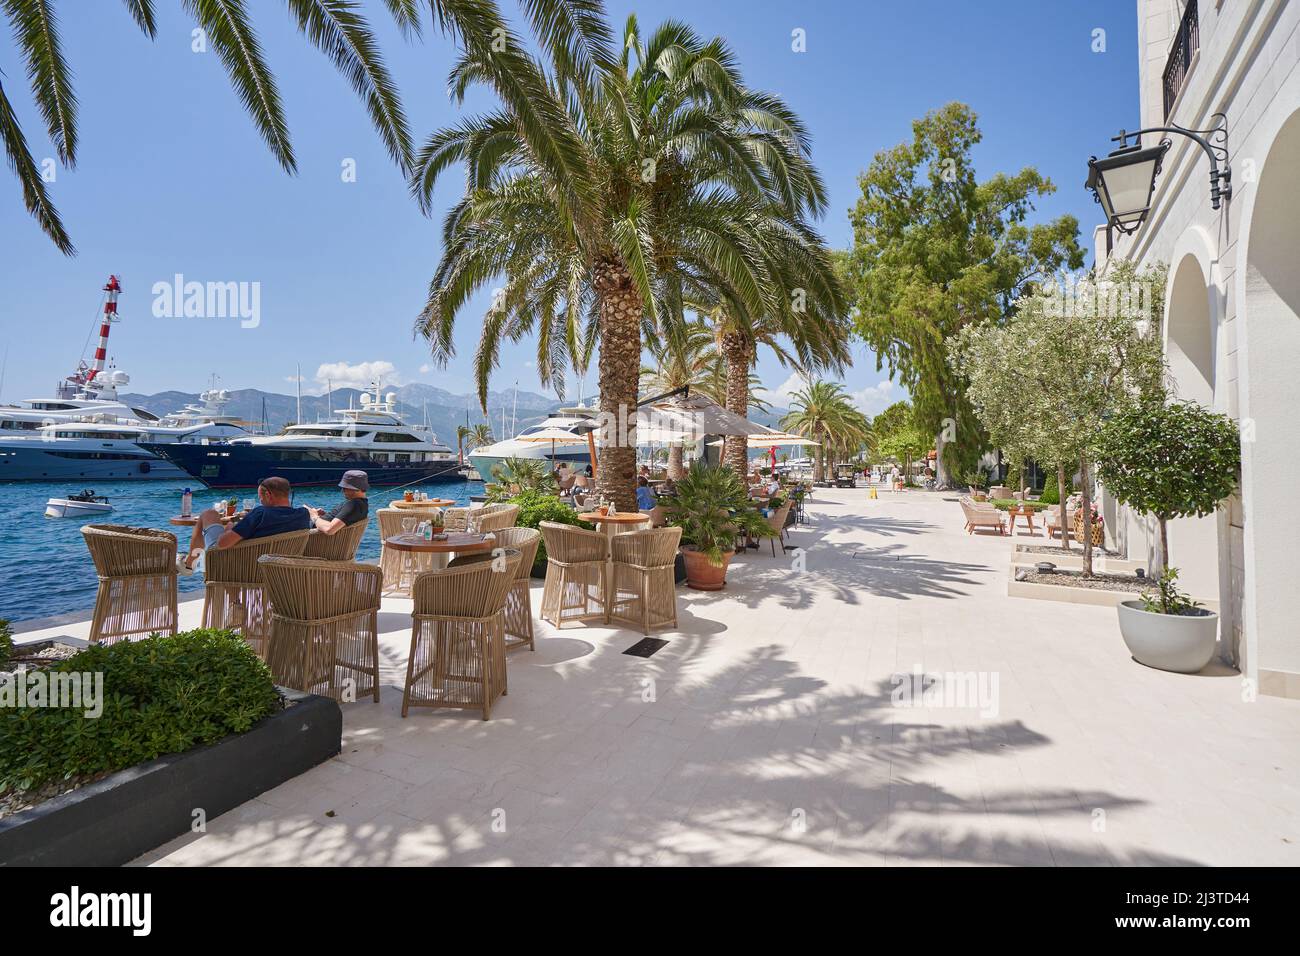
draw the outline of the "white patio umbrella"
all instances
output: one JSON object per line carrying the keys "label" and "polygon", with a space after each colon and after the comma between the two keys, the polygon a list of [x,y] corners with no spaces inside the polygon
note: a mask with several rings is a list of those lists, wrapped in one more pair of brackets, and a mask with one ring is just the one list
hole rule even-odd
{"label": "white patio umbrella", "polygon": [[536,443],[551,443],[551,461],[553,465],[556,448],[561,445],[567,446],[588,445],[589,441],[588,436],[578,436],[567,430],[552,426],[525,435],[517,436],[516,440],[521,442]]}

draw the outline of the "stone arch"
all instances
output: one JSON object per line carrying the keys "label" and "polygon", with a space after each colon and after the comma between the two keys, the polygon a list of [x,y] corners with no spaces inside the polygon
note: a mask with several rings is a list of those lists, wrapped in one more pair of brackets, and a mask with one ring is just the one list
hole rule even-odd
{"label": "stone arch", "polygon": [[1273,102],[1290,105],[1290,111],[1273,110],[1260,119],[1258,141],[1267,145],[1256,152],[1265,158],[1245,198],[1240,233],[1244,245],[1235,282],[1240,321],[1237,362],[1243,441],[1242,503],[1244,528],[1242,552],[1244,647],[1247,675],[1256,678],[1262,693],[1300,697],[1300,629],[1296,629],[1293,610],[1294,578],[1292,556],[1300,523],[1294,509],[1294,474],[1300,446],[1300,417],[1296,405],[1300,367],[1300,109],[1300,79],[1292,77],[1289,97],[1280,92]]}

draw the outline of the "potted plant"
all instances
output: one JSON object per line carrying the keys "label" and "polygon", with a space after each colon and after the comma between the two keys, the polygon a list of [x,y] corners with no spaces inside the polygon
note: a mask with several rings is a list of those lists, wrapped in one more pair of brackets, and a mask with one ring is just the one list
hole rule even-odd
{"label": "potted plant", "polygon": [[744,484],[731,468],[707,465],[697,460],[684,477],[677,482],[677,496],[664,502],[668,523],[683,528],[680,550],[684,560],[688,587],[699,590],[718,590],[724,587],[727,567],[734,554],[734,543],[740,535],[759,538],[777,534],[749,500]]}
{"label": "potted plant", "polygon": [[1099,440],[1098,479],[1117,499],[1141,512],[1154,515],[1158,522],[1160,574],[1157,595],[1144,595],[1142,601],[1126,601],[1117,606],[1121,633],[1132,655],[1141,663],[1166,670],[1193,673],[1202,669],[1214,655],[1219,617],[1181,594],[1175,586],[1177,570],[1169,565],[1167,525],[1170,519],[1211,514],[1236,490],[1240,465],[1240,441],[1235,421],[1192,402],[1149,402],[1116,416],[1103,427]]}

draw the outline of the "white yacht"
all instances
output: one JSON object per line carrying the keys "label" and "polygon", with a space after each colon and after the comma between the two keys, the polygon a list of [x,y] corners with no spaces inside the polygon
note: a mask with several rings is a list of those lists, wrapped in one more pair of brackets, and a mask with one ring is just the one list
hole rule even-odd
{"label": "white yacht", "polygon": [[[540,459],[557,464],[565,462],[581,473],[591,463],[587,439],[596,410],[579,406],[558,409],[541,423],[525,428],[514,437],[473,449],[468,455],[470,463],[484,480],[491,481],[491,469],[509,458]],[[557,429],[573,434],[573,443],[556,443],[553,447],[550,442],[524,441],[529,436],[549,429]]]}
{"label": "white yacht", "polygon": [[366,470],[371,486],[394,486],[444,478],[458,479],[456,455],[426,426],[408,425],[396,411],[396,395],[382,395],[378,383],[372,383],[371,390],[362,394],[359,408],[338,409],[330,421],[289,426],[280,436],[245,436],[224,443],[203,445],[145,443],[145,449],[161,456],[211,488],[234,488],[255,486],[265,477],[278,476],[288,479],[293,486],[336,485],[346,470]]}
{"label": "white yacht", "polygon": [[162,421],[139,425],[100,421],[71,421],[41,426],[36,432],[20,437],[0,437],[0,482],[27,481],[62,481],[74,479],[122,480],[174,479],[187,477],[183,471],[155,453],[142,447],[144,443],[191,445],[219,442],[248,435],[240,425],[226,422],[209,422],[184,425],[168,424]]}

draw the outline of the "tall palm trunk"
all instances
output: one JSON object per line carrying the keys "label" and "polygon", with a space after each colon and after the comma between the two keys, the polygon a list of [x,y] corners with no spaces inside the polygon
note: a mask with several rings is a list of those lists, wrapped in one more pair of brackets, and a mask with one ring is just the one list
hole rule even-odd
{"label": "tall palm trunk", "polygon": [[635,479],[636,447],[631,441],[635,436],[624,431],[635,424],[641,356],[640,325],[643,303],[626,267],[616,260],[605,260],[596,264],[593,273],[593,287],[599,301],[599,379],[602,440],[597,468],[597,494],[612,501],[620,511],[636,511]]}
{"label": "tall palm trunk", "polygon": [[[752,358],[751,347],[743,335],[733,332],[725,332],[721,343],[726,372],[726,391],[725,398],[727,410],[743,417],[748,415],[749,375]],[[724,440],[723,462],[739,475],[745,475],[748,457],[747,437],[743,436],[726,436]]]}
{"label": "tall palm trunk", "polygon": [[683,464],[684,456],[684,445],[675,443],[669,445],[667,471],[668,477],[676,481],[681,479],[684,475],[684,468]]}

